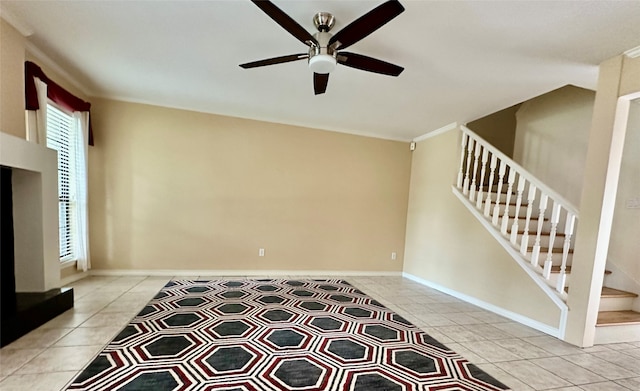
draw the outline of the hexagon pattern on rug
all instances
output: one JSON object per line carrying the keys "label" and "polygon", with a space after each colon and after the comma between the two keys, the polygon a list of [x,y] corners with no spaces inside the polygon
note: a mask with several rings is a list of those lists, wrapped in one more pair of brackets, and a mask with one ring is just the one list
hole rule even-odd
{"label": "hexagon pattern on rug", "polygon": [[403,318],[343,280],[289,280],[269,279],[253,280],[240,279],[207,281],[171,280],[84,370],[68,386],[68,390],[104,390],[203,391],[210,390],[243,391],[330,390],[373,391],[382,390],[414,391],[431,389],[448,390],[500,391],[508,388]]}

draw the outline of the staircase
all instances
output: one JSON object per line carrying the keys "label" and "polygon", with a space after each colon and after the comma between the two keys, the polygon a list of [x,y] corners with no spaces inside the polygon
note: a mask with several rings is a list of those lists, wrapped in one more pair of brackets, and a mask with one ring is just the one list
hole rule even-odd
{"label": "staircase", "polygon": [[634,300],[638,300],[638,295],[634,293],[606,287],[603,287],[602,290],[599,311],[596,325],[595,344],[600,344],[635,341],[640,341],[640,313],[632,310]]}
{"label": "staircase", "polygon": [[[566,301],[568,296],[575,235],[577,229],[579,216],[577,208],[468,128],[462,126],[460,168],[453,192],[515,260],[549,296],[562,312],[561,321],[554,336],[563,338],[567,309]],[[637,294],[603,286],[596,330],[596,343],[608,343],[630,341],[640,341],[640,313],[632,311],[634,300],[639,300]]]}

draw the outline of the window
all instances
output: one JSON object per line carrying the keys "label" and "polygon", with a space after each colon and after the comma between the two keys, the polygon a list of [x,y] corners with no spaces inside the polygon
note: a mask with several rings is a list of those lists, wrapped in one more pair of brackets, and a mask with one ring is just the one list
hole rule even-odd
{"label": "window", "polygon": [[75,148],[76,126],[77,120],[70,114],[61,110],[52,104],[47,104],[47,147],[56,150],[58,154],[58,182],[59,204],[59,228],[60,262],[75,260],[73,241],[73,215],[75,211],[75,198],[76,190],[74,174],[76,170]]}

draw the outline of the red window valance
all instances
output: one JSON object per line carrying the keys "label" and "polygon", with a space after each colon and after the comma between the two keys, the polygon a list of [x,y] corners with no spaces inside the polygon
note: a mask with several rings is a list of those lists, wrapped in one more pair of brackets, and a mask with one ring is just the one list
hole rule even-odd
{"label": "red window valance", "polygon": [[[82,100],[71,93],[47,77],[39,66],[32,62],[26,60],[25,65],[25,104],[26,110],[38,110],[39,106],[34,78],[36,77],[43,81],[47,86],[47,97],[63,108],[72,111],[90,111],[91,104]],[[93,146],[93,134],[91,126],[91,117],[89,117],[89,136],[88,144]]]}

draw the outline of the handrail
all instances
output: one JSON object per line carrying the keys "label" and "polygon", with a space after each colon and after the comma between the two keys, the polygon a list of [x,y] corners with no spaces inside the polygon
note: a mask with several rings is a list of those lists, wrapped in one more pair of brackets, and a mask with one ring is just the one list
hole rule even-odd
{"label": "handrail", "polygon": [[509,161],[509,166],[516,168],[518,174],[526,178],[530,182],[536,185],[536,187],[548,195],[553,199],[558,201],[566,209],[576,216],[576,219],[579,215],[578,208],[565,198],[545,184],[512,159],[492,145],[487,141],[467,127],[462,124],[460,127],[463,133],[473,136],[474,139],[482,141],[484,147],[501,160]]}
{"label": "handrail", "polygon": [[462,133],[460,161],[460,166],[455,187],[459,197],[463,202],[481,221],[518,263],[527,268],[540,278],[539,282],[554,287],[557,295],[565,301],[567,297],[566,286],[567,271],[572,259],[572,241],[578,217],[578,209],[567,200],[474,132],[465,126],[459,126]]}

